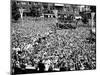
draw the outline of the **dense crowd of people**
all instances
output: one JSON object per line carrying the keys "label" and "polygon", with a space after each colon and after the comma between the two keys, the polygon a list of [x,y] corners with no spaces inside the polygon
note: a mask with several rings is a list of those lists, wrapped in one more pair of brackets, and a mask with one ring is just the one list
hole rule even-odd
{"label": "dense crowd of people", "polygon": [[79,28],[73,29],[51,31],[45,34],[46,35],[37,34],[36,37],[30,36],[31,37],[22,36],[22,34],[18,33],[17,32],[12,34],[11,44],[12,48],[11,56],[12,58],[12,70],[14,73],[19,71],[18,70],[16,71],[17,68],[24,70],[28,68],[29,67],[33,67],[34,72],[41,72],[63,71],[80,70],[84,70],[95,69],[96,67],[96,49],[95,51],[96,42],[93,40],[91,39],[95,39],[94,35],[92,34],[88,28],[80,27]]}
{"label": "dense crowd of people", "polygon": [[16,1],[12,1],[11,8],[12,12],[11,10],[11,70],[12,74],[21,74],[45,72],[64,71],[84,70],[89,70],[96,69],[96,35],[95,31],[96,27],[96,8],[95,6],[81,5],[74,5],[68,4],[56,5],[56,3],[50,3],[34,2]]}

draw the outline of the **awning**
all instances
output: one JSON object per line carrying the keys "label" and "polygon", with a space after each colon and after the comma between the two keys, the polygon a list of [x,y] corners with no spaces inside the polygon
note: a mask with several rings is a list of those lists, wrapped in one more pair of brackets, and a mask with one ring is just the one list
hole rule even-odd
{"label": "awning", "polygon": [[55,6],[64,6],[64,4],[56,3]]}

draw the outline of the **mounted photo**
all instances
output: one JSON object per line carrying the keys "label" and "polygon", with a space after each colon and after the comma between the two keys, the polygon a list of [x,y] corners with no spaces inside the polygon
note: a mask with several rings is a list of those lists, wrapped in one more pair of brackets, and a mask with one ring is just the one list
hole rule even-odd
{"label": "mounted photo", "polygon": [[11,48],[10,52],[11,58],[11,75],[29,74],[40,73],[60,72],[76,71],[91,70],[95,70],[96,68],[96,7],[97,6],[93,5],[71,4],[65,3],[42,2],[14,0],[11,0],[11,19],[10,32],[11,42],[10,40]]}

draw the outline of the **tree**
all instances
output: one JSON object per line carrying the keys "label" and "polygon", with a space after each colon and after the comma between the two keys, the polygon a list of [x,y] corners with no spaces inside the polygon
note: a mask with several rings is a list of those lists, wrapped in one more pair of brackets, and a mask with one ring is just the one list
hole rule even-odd
{"label": "tree", "polygon": [[12,1],[11,4],[11,18],[17,21],[20,16],[19,11],[18,12],[19,7],[17,5],[16,1]]}

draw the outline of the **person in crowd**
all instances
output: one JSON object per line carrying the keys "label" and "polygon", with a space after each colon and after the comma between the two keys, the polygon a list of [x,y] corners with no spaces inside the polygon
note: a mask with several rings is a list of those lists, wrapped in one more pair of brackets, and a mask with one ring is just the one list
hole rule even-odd
{"label": "person in crowd", "polygon": [[44,72],[45,68],[44,63],[43,64],[41,59],[38,64],[38,67],[40,72]]}

